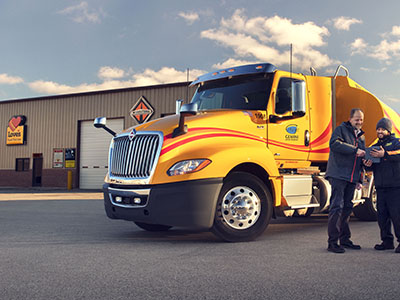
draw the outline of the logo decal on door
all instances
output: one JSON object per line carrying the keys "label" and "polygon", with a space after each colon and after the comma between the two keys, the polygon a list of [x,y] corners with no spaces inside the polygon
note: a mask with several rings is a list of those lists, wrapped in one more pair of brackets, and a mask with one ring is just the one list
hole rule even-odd
{"label": "logo decal on door", "polygon": [[298,141],[299,139],[299,138],[298,134],[296,134],[298,129],[297,126],[298,125],[293,124],[286,126],[286,132],[289,133],[285,135],[285,141]]}
{"label": "logo decal on door", "polygon": [[291,134],[295,134],[297,131],[297,125],[295,125],[291,124],[293,125],[288,125],[286,128],[287,133]]}

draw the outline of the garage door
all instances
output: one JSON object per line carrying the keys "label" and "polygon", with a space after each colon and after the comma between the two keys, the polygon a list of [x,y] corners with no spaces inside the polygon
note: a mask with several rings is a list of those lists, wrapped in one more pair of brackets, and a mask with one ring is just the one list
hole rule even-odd
{"label": "garage door", "polygon": [[[80,189],[101,189],[104,181],[104,178],[108,169],[108,159],[109,147],[112,136],[104,130],[93,127],[93,121],[81,121],[80,148]],[[119,134],[123,129],[123,119],[112,119],[107,121],[107,126]]]}

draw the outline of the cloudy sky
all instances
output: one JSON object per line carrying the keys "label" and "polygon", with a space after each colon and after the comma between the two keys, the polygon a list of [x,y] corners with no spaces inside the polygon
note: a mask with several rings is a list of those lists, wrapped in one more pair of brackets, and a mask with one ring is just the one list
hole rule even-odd
{"label": "cloudy sky", "polygon": [[340,63],[349,69],[351,77],[400,113],[400,0],[340,0],[332,1],[310,0],[212,0],[193,1],[183,0],[27,0],[0,0],[0,100],[7,100],[99,90],[186,81],[188,68],[192,79],[201,74],[216,69],[248,63],[269,62],[284,70],[289,70],[289,45],[293,43],[293,71],[309,74],[310,66],[315,68],[319,75],[332,75]]}

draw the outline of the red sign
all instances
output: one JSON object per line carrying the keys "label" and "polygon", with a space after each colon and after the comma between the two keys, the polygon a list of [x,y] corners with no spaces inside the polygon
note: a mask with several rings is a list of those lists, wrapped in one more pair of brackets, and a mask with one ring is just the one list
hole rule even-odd
{"label": "red sign", "polygon": [[14,116],[10,119],[9,124],[9,129],[10,127],[11,131],[15,131],[18,126],[23,125],[24,125],[25,121],[26,121],[26,117],[24,116]]}
{"label": "red sign", "polygon": [[136,103],[131,109],[130,112],[130,116],[134,119],[140,124],[141,124],[148,121],[154,113],[154,109],[146,99],[144,96],[141,96]]}

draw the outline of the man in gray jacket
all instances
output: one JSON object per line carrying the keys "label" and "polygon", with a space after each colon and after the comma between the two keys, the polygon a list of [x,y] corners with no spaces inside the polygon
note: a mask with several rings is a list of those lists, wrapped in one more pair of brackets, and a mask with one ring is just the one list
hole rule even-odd
{"label": "man in gray jacket", "polygon": [[330,201],[330,207],[328,221],[328,251],[336,253],[345,253],[345,248],[354,249],[361,249],[360,245],[356,245],[350,240],[351,234],[349,226],[349,221],[353,206],[352,200],[356,188],[361,188],[361,183],[362,157],[365,156],[365,138],[361,129],[364,117],[362,110],[358,108],[351,109],[349,121],[343,123],[336,128],[332,134],[330,141],[330,151],[326,175],[325,177],[329,180],[332,190]]}

